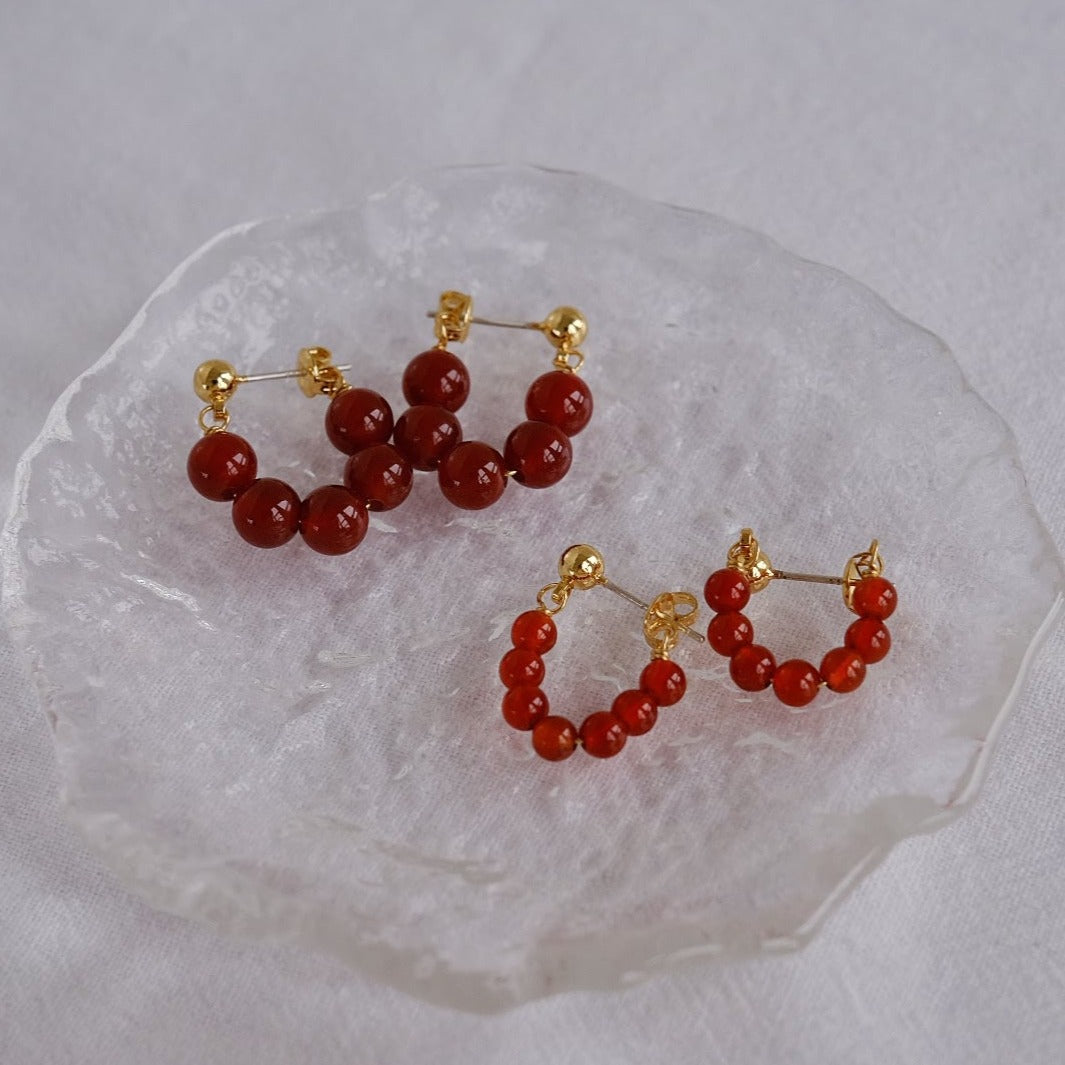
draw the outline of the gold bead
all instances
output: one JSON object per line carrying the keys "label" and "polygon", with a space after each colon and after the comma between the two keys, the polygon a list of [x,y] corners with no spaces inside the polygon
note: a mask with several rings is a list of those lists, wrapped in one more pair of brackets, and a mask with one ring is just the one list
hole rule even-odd
{"label": "gold bead", "polygon": [[220,398],[228,398],[236,389],[238,383],[238,376],[233,366],[224,360],[213,359],[201,363],[194,372],[193,384],[196,395],[205,402],[211,403]]}
{"label": "gold bead", "polygon": [[562,306],[552,310],[542,324],[542,329],[555,347],[561,350],[571,351],[577,349],[587,336],[587,323],[580,311],[574,307]]}
{"label": "gold bead", "polygon": [[590,545],[578,544],[570,547],[564,552],[559,561],[558,572],[563,581],[571,582],[575,586],[582,589],[589,589],[602,581],[605,571],[605,564],[599,551]]}

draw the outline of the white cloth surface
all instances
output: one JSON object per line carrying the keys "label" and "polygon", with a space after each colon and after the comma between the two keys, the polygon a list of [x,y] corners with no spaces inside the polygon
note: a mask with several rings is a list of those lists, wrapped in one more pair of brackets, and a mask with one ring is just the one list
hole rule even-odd
{"label": "white cloth surface", "polygon": [[[1065,73],[1065,16],[1054,2],[951,4],[845,2],[793,6],[774,0],[762,5],[491,5],[176,4],[161,10],[126,2],[8,6],[0,15],[0,321],[4,322],[2,486],[61,388],[105,349],[168,270],[218,229],[242,219],[352,201],[416,169],[444,162],[526,160],[599,174],[643,194],[713,210],[769,233],[793,250],[850,272],[949,343],[972,382],[1014,427],[1036,504],[1060,547],[1065,543],[1061,398],[1065,391]],[[726,968],[703,967],[618,994],[569,994],[488,1019],[427,1006],[305,952],[234,942],[148,908],[117,885],[58,816],[49,732],[5,635],[0,650],[5,732],[0,768],[0,1062],[609,1062],[1059,1062],[1065,1054],[1065,915],[1063,911],[1065,638],[1059,626],[1036,661],[977,806],[949,829],[905,843],[846,902],[804,952]]]}

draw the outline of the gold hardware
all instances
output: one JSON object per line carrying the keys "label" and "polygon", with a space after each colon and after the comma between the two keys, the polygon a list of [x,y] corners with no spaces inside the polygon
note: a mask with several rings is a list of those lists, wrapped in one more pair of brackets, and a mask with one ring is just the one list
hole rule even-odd
{"label": "gold hardware", "polygon": [[598,549],[586,544],[577,544],[566,549],[558,563],[559,581],[544,586],[537,595],[538,607],[551,617],[563,610],[573,590],[585,590],[598,586],[606,588],[645,611],[644,635],[655,657],[667,658],[682,634],[700,642],[704,641],[702,635],[690,629],[698,618],[698,601],[688,592],[667,592],[659,595],[650,605],[606,578],[604,559]]}
{"label": "gold hardware", "polygon": [[579,310],[570,306],[560,306],[551,311],[542,322],[510,322],[473,316],[473,301],[471,296],[457,291],[448,291],[441,294],[438,310],[427,312],[427,317],[434,318],[434,330],[439,347],[444,348],[451,341],[462,342],[466,340],[471,324],[513,329],[535,330],[544,334],[556,351],[553,361],[556,368],[575,373],[583,366],[584,356],[578,348],[587,337],[588,328],[586,320]]}
{"label": "gold hardware", "polygon": [[728,567],[742,572],[749,580],[752,592],[762,591],[773,580],[788,580],[841,586],[843,598],[847,608],[853,611],[853,597],[857,584],[869,577],[880,576],[883,569],[878,540],[874,539],[869,549],[851,556],[846,565],[842,577],[774,570],[768,558],[762,551],[751,529],[742,529],[739,540],[728,550]]}
{"label": "gold hardware", "polygon": [[297,370],[290,373],[298,378],[300,390],[310,399],[317,395],[333,396],[347,388],[348,384],[341,370],[351,367],[338,367],[333,365],[331,352],[327,349],[319,347],[303,348],[299,353],[297,361]]}

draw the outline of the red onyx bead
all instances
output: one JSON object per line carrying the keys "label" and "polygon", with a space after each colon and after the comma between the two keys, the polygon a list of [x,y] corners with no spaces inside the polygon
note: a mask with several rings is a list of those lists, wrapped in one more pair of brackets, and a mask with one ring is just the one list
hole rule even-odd
{"label": "red onyx bead", "polygon": [[191,449],[187,461],[187,472],[189,480],[200,494],[213,501],[225,501],[233,499],[256,479],[257,465],[256,454],[248,442],[238,435],[223,431],[216,431],[203,436]]}
{"label": "red onyx bead", "polygon": [[436,470],[442,461],[462,439],[461,427],[455,415],[437,405],[417,405],[409,408],[396,422],[394,433],[394,445],[415,469],[425,471]]}
{"label": "red onyx bead", "polygon": [[542,718],[532,729],[532,742],[534,749],[539,756],[550,761],[560,761],[572,755],[577,743],[577,730],[570,720],[557,716],[549,716]]}
{"label": "red onyx bead", "polygon": [[658,707],[652,697],[643,690],[632,689],[621,692],[615,699],[612,705],[612,712],[618,718],[627,736],[637,736],[647,733],[657,723]]}
{"label": "red onyx bead", "polygon": [[768,649],[761,645],[749,644],[738,649],[730,659],[730,675],[737,686],[746,691],[762,691],[770,685],[776,666],[774,657]]}
{"label": "red onyx bead", "polygon": [[518,426],[508,435],[504,450],[504,461],[508,470],[513,470],[515,479],[528,487],[541,488],[552,486],[562,479],[569,470],[572,462],[572,447],[568,436],[554,425],[538,421],[525,421]]}
{"label": "red onyx bead", "polygon": [[675,663],[666,659],[651,659],[640,675],[640,688],[652,697],[659,707],[673,705],[682,699],[686,690],[686,678],[682,669]]}
{"label": "red onyx bead", "polygon": [[707,640],[712,649],[722,656],[730,657],[740,648],[753,642],[754,629],[751,623],[745,615],[735,610],[715,615],[709,625],[707,632]]}
{"label": "red onyx bead", "polygon": [[503,457],[493,447],[478,441],[459,443],[440,463],[438,477],[442,494],[455,506],[469,510],[480,510],[492,505],[500,498],[506,487],[506,477]]}
{"label": "red onyx bead", "polygon": [[890,632],[881,620],[874,618],[859,618],[848,627],[844,641],[845,645],[858,653],[866,664],[874,664],[882,660],[889,652],[891,645]]}
{"label": "red onyx bead", "polygon": [[552,617],[540,610],[530,610],[521,614],[515,619],[511,631],[513,646],[527,649],[542,655],[554,648],[557,638],[557,629]]}
{"label": "red onyx bead", "polygon": [[718,613],[742,611],[750,597],[750,585],[747,576],[735,569],[725,568],[716,571],[709,576],[704,587],[704,597],[711,609]]}
{"label": "red onyx bead", "polygon": [[330,555],[340,555],[351,551],[361,543],[367,531],[368,519],[365,502],[345,487],[340,485],[325,485],[314,490],[302,501],[300,519],[300,531],[307,545],[319,553]]}
{"label": "red onyx bead", "polygon": [[507,688],[526,686],[538,687],[543,681],[545,674],[545,667],[542,659],[536,652],[523,648],[514,648],[504,654],[499,667],[500,679]]}
{"label": "red onyx bead", "polygon": [[393,412],[384,397],[369,389],[349,387],[336,394],[328,406],[325,417],[325,426],[328,437],[336,448],[346,454],[353,454],[364,448],[387,441],[393,430]]}
{"label": "red onyx bead", "polygon": [[848,647],[840,647],[829,651],[824,657],[821,666],[821,675],[829,689],[838,693],[848,693],[854,691],[863,682],[866,672],[866,665],[859,653]]}
{"label": "red onyx bead", "polygon": [[870,577],[859,582],[854,591],[852,603],[854,611],[861,617],[869,617],[885,621],[894,612],[897,602],[897,593],[893,583],[882,577]]}
{"label": "red onyx bead", "polygon": [[413,481],[413,470],[409,461],[392,445],[383,443],[374,445],[359,451],[347,460],[344,477],[346,486],[358,496],[366,501],[372,511],[388,511],[398,506],[409,496]]}
{"label": "red onyx bead", "polygon": [[262,548],[272,548],[281,546],[291,540],[299,528],[300,508],[299,496],[287,483],[273,478],[264,478],[255,481],[235,499],[232,511],[233,523],[241,537],[250,544]]}
{"label": "red onyx bead", "polygon": [[774,691],[780,701],[791,707],[801,707],[810,703],[817,695],[822,678],[812,664],[803,660],[793,659],[781,663],[772,674],[772,682]]}
{"label": "red onyx bead", "polygon": [[585,428],[593,414],[593,401],[590,389],[582,379],[570,372],[556,370],[544,374],[535,380],[528,390],[525,406],[526,414],[530,420],[546,422],[557,427],[568,436],[575,435]]}
{"label": "red onyx bead", "polygon": [[519,686],[506,691],[502,703],[502,714],[506,722],[512,727],[521,731],[529,731],[548,714],[549,707],[547,696],[540,688],[532,686]]}
{"label": "red onyx bead", "polygon": [[467,400],[470,388],[469,372],[463,362],[451,352],[435,347],[418,355],[408,364],[402,379],[402,389],[407,402],[412,405],[435,405],[452,412],[458,411]]}
{"label": "red onyx bead", "polygon": [[579,735],[585,750],[596,758],[610,758],[619,753],[625,745],[627,736],[620,720],[611,711],[602,711],[591,714],[582,724]]}

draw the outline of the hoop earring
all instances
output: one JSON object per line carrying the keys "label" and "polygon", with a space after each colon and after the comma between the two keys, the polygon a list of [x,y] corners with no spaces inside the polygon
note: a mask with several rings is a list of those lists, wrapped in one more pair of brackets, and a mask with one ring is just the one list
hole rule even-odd
{"label": "hoop earring", "polygon": [[[690,629],[699,616],[696,596],[686,592],[665,592],[648,604],[607,579],[602,555],[590,545],[572,545],[562,555],[558,565],[559,581],[545,586],[537,595],[538,608],[519,614],[511,629],[513,647],[502,658],[498,673],[507,690],[502,703],[503,719],[515,729],[532,732],[532,746],[539,756],[552,762],[567,759],[579,745],[596,758],[610,758],[621,752],[629,737],[645,734],[655,725],[659,708],[678,703],[686,691],[686,674],[668,657],[682,634],[700,642],[703,637]],[[643,632],[653,656],[640,675],[639,687],[619,693],[609,711],[593,712],[578,729],[568,718],[549,714],[549,701],[540,686],[546,673],[542,656],[555,646],[558,631],[552,618],[564,608],[573,590],[584,590],[599,586],[608,589],[645,611]]]}
{"label": "hoop earring", "polygon": [[[729,671],[733,682],[744,691],[757,692],[772,686],[779,700],[792,708],[809,705],[823,685],[836,693],[853,692],[864,680],[867,666],[883,660],[891,648],[891,636],[884,622],[894,611],[898,599],[894,585],[882,576],[883,563],[877,540],[873,540],[868,550],[850,557],[841,578],[775,570],[750,529],[743,529],[737,542],[729,549],[727,566],[709,575],[703,594],[710,608],[716,613],[707,630],[707,641],[716,652],[730,659]],[[859,617],[847,629],[843,645],[827,652],[818,668],[799,658],[777,664],[773,654],[764,646],[754,643],[754,628],[743,611],[753,593],[764,590],[774,580],[793,580],[841,586],[845,606]]]}

